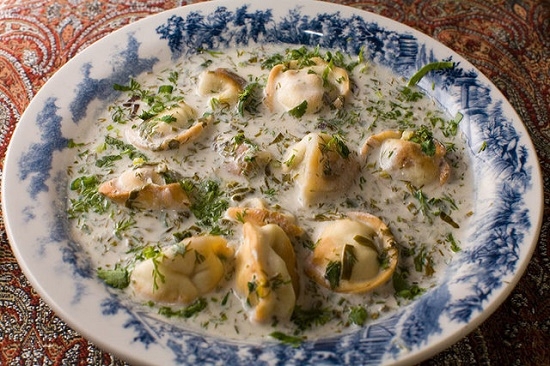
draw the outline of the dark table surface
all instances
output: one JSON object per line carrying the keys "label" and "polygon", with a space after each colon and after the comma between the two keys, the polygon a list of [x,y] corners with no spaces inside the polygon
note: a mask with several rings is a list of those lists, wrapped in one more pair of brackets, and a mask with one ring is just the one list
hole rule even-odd
{"label": "dark table surface", "polygon": [[[332,1],[383,15],[411,26],[435,38],[469,60],[505,94],[524,122],[537,150],[543,173],[544,187],[544,219],[539,241],[527,270],[507,300],[480,326],[453,346],[423,363],[429,365],[550,365],[550,265],[548,244],[550,204],[550,12],[550,1],[546,0],[370,0],[360,1],[340,0]],[[155,0],[105,0],[85,1],[63,0],[2,0],[0,4],[0,162],[4,157],[13,131],[27,105],[52,74],[76,54],[92,43],[124,25],[160,11],[197,2],[180,0],[163,1]],[[11,251],[3,223],[0,218],[0,365],[118,365],[124,362],[98,348],[62,321],[36,293],[25,277]]]}

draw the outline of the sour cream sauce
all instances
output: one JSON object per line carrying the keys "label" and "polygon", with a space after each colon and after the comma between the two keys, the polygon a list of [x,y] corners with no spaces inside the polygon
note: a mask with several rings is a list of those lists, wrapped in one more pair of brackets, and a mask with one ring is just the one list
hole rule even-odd
{"label": "sour cream sauce", "polygon": [[[370,293],[349,295],[335,293],[316,284],[306,276],[302,267],[311,250],[307,247],[327,223],[349,211],[364,211],[379,217],[391,229],[400,249],[399,267],[407,269],[407,284],[427,291],[436,285],[461,244],[463,230],[471,213],[473,190],[469,160],[462,136],[444,136],[438,124],[433,129],[434,137],[453,148],[445,156],[452,168],[451,178],[445,185],[433,184],[414,191],[408,184],[381,173],[376,155],[369,155],[360,172],[349,188],[328,195],[318,203],[306,206],[300,200],[295,187],[281,169],[288,148],[310,132],[341,133],[354,159],[368,136],[388,129],[403,129],[404,119],[411,126],[435,124],[453,120],[436,102],[425,95],[417,100],[406,100],[402,92],[406,81],[380,66],[370,63],[359,63],[350,74],[353,87],[344,109],[339,114],[327,106],[318,113],[297,118],[281,112],[271,113],[260,99],[252,112],[246,111],[240,116],[235,106],[227,107],[197,93],[197,80],[202,71],[225,67],[251,83],[264,87],[270,70],[261,69],[261,62],[275,53],[284,54],[284,48],[232,50],[188,56],[178,64],[158,67],[152,73],[135,76],[142,89],[154,91],[176,79],[172,95],[181,97],[201,115],[211,113],[215,120],[197,140],[173,150],[156,152],[141,151],[150,162],[163,163],[183,176],[218,181],[231,206],[239,206],[251,199],[259,198],[269,206],[291,213],[306,233],[306,240],[293,242],[302,286],[296,305],[306,309],[319,302],[333,315],[326,324],[301,330],[298,335],[312,339],[352,331],[359,327],[348,320],[349,310],[359,305],[366,309],[368,316],[365,323],[389,314],[413,300],[398,295],[391,281]],[[94,267],[106,269],[119,265],[132,267],[137,254],[144,246],[168,247],[177,242],[173,234],[195,227],[195,217],[190,213],[139,211],[111,204],[105,213],[83,212],[71,220],[73,237],[89,255]],[[129,101],[127,93],[121,92],[120,98],[107,108],[77,142],[75,160],[68,170],[73,179],[83,176],[96,176],[100,182],[111,179],[133,166],[135,158],[118,148],[105,143],[105,135],[127,143],[125,133],[138,119],[127,118],[132,108],[145,108],[141,100]],[[142,304],[154,316],[183,327],[227,338],[261,342],[275,330],[292,335],[297,328],[293,323],[260,326],[250,323],[244,303],[233,294],[232,266],[217,289],[207,296],[208,307],[189,319],[165,317],[157,314],[158,306],[169,306],[176,310],[185,306],[170,304]],[[254,170],[245,175],[230,172],[231,157],[223,153],[223,147],[239,132],[272,157],[267,174],[265,169]],[[241,224],[222,220],[226,239],[237,251],[242,240]],[[123,156],[106,167],[97,167],[95,162],[108,155]],[[438,210],[445,211],[457,228],[440,218]],[[75,191],[69,190],[70,207],[80,198]],[[128,301],[142,302],[126,289]],[[121,111],[125,118],[115,120],[114,115]],[[421,92],[415,86],[408,91]]]}

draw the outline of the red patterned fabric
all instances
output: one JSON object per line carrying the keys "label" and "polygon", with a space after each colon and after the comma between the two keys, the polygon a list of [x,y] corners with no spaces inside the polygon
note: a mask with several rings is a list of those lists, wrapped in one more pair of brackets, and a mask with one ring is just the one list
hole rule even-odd
{"label": "red patterned fabric", "polygon": [[[544,221],[538,246],[525,274],[512,294],[488,320],[455,345],[422,364],[429,365],[550,365],[550,264],[548,243],[550,204],[550,9],[549,0],[399,0],[391,2],[384,0],[361,1],[341,0],[335,2],[378,13],[411,26],[439,40],[469,60],[501,89],[523,120],[536,147],[543,171],[545,200]],[[32,98],[54,72],[87,46],[122,26],[151,14],[196,1],[48,0],[0,0],[0,168],[15,125]],[[99,349],[68,326],[50,310],[29,284],[12,254],[3,225],[0,220],[0,365],[119,365],[125,363]]]}

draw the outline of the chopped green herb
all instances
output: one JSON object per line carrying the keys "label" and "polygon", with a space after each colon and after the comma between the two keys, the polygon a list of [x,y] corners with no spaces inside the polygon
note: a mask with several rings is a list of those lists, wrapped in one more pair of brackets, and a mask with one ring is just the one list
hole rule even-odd
{"label": "chopped green herb", "polygon": [[291,320],[297,327],[301,332],[314,326],[320,326],[325,324],[329,322],[335,315],[330,309],[323,307],[320,301],[314,304],[311,308],[305,309],[299,305],[294,308]]}
{"label": "chopped green herb", "polygon": [[190,207],[191,212],[193,213],[198,220],[197,224],[204,227],[210,228],[211,231],[220,232],[219,221],[223,216],[229,205],[229,203],[224,193],[220,188],[218,182],[211,180],[208,180],[195,184],[191,181],[182,182],[182,186],[193,198],[192,204]]}
{"label": "chopped green herb", "polygon": [[461,251],[461,249],[451,232],[446,237],[446,241],[448,241],[451,245],[451,250],[456,253]]}
{"label": "chopped green herb", "polygon": [[359,244],[363,246],[368,247],[372,249],[377,252],[378,252],[378,249],[376,245],[372,239],[361,235],[355,235],[353,239]]}
{"label": "chopped green herb", "polygon": [[153,289],[156,290],[160,287],[157,280],[160,280],[163,284],[165,281],[165,277],[159,270],[158,266],[164,255],[160,249],[155,247],[149,246],[145,246],[147,247],[142,248],[141,252],[136,256],[136,260],[140,261],[145,260],[151,259],[153,264],[153,274],[152,272],[153,280]]}
{"label": "chopped green herb", "polygon": [[418,90],[414,90],[409,87],[410,86],[406,86],[400,89],[400,94],[399,99],[402,101],[411,102],[415,102],[423,98],[424,97],[424,93]]}
{"label": "chopped green herb", "polygon": [[409,80],[407,86],[410,87],[417,85],[422,78],[431,71],[438,70],[453,68],[455,62],[447,61],[445,62],[433,62],[425,65],[414,74]]}
{"label": "chopped green herb", "polygon": [[164,93],[171,94],[173,91],[174,87],[171,85],[160,85],[158,91],[160,93]]}
{"label": "chopped green herb", "polygon": [[368,316],[368,312],[367,311],[363,306],[359,305],[351,308],[349,314],[348,319],[351,324],[355,324],[361,326],[363,326],[367,320]]}
{"label": "chopped green herb", "polygon": [[393,285],[396,292],[396,296],[406,299],[411,300],[425,292],[425,289],[421,288],[415,284],[410,284],[407,280],[407,273],[404,271],[395,271],[392,280]]}
{"label": "chopped green herb", "polygon": [[119,91],[132,91],[139,90],[141,87],[140,83],[135,80],[136,79],[131,78],[128,85],[123,85],[115,83],[113,86],[113,89]]}
{"label": "chopped green herb", "polygon": [[76,143],[73,139],[69,139],[67,143],[67,147],[70,148],[80,147],[86,145],[83,143]]}
{"label": "chopped green herb", "polygon": [[439,216],[442,220],[450,225],[454,228],[458,229],[459,227],[459,226],[451,217],[444,212],[442,210],[439,215]]}
{"label": "chopped green herb", "polygon": [[295,336],[288,335],[282,332],[278,331],[273,331],[275,332],[270,333],[270,336],[282,342],[282,343],[290,345],[294,347],[299,347],[303,341],[303,338]]}
{"label": "chopped green herb", "polygon": [[207,301],[203,298],[199,298],[188,306],[182,309],[178,310],[173,310],[172,308],[164,306],[159,308],[158,312],[159,314],[169,318],[171,317],[190,318],[204,310],[208,306]]}
{"label": "chopped green herb", "polygon": [[482,152],[486,150],[487,146],[487,142],[485,141],[483,141],[478,151],[478,152]]}
{"label": "chopped green herb", "polygon": [[413,261],[414,259],[415,270],[418,272],[424,272],[428,276],[432,276],[434,272],[433,265],[433,261],[431,257],[427,252],[425,247],[423,246],[420,250],[418,254],[414,256]]}
{"label": "chopped green herb", "polygon": [[122,155],[127,155],[131,159],[139,158],[145,161],[149,161],[148,157],[144,154],[138,151],[133,145],[127,144],[120,140],[107,135],[105,138],[105,143],[110,146],[114,147],[121,152]]}
{"label": "chopped green herb", "polygon": [[416,130],[415,130],[410,139],[410,141],[420,144],[423,153],[429,156],[434,156],[436,152],[436,147],[432,131],[426,126],[422,125]]}
{"label": "chopped green herb", "polygon": [[247,85],[241,93],[239,94],[238,99],[237,109],[240,115],[243,117],[245,110],[249,112],[254,112],[257,104],[256,97],[255,93],[258,88],[259,90],[259,85],[256,81]]}
{"label": "chopped green herb", "polygon": [[346,244],[344,247],[342,264],[342,268],[341,279],[345,280],[349,280],[351,277],[354,265],[356,264],[357,260],[355,253],[355,247],[352,245]]}
{"label": "chopped green herb", "polygon": [[79,194],[78,198],[70,199],[71,204],[68,210],[68,216],[72,219],[79,217],[79,214],[90,212],[105,213],[108,209],[110,205],[110,201],[98,191],[99,181],[96,175],[92,176],[82,176],[72,181],[70,187],[71,191],[75,191]]}
{"label": "chopped green herb", "polygon": [[307,100],[304,100],[304,101],[288,111],[289,115],[296,118],[301,118],[305,113],[307,109],[308,105],[308,104]]}
{"label": "chopped green herb", "polygon": [[123,157],[120,155],[108,155],[96,160],[95,164],[96,166],[101,168],[106,167],[110,167],[114,166],[114,163],[119,160],[122,160]]}
{"label": "chopped green herb", "polygon": [[122,238],[122,232],[126,231],[127,230],[136,225],[136,222],[134,218],[130,217],[131,218],[121,220],[116,222],[115,224],[114,233],[117,238]]}
{"label": "chopped green herb", "polygon": [[324,277],[329,283],[329,284],[332,290],[338,287],[340,283],[341,274],[342,270],[342,262],[338,261],[330,261],[327,265]]}
{"label": "chopped green herb", "polygon": [[321,151],[324,153],[331,151],[338,153],[342,157],[346,159],[350,156],[350,151],[348,147],[345,143],[344,139],[340,134],[335,134],[327,141],[320,146]]}
{"label": "chopped green herb", "polygon": [[123,289],[127,287],[130,282],[130,278],[129,273],[127,269],[117,264],[114,269],[104,269],[98,268],[97,273],[98,277],[105,282],[108,286],[119,289]]}

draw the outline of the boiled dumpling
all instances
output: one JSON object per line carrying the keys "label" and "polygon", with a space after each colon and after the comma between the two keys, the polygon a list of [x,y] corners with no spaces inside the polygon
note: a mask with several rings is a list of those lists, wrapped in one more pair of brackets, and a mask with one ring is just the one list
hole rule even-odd
{"label": "boiled dumpling", "polygon": [[317,239],[316,244],[309,262],[306,271],[315,281],[323,286],[338,292],[347,293],[360,293],[372,290],[390,280],[397,265],[398,253],[395,241],[388,227],[378,218],[367,213],[354,212],[348,214],[348,217],[333,221],[327,224]]}
{"label": "boiled dumpling", "polygon": [[220,104],[232,105],[236,104],[243,89],[246,84],[246,80],[245,80],[230,70],[225,68],[218,68],[212,71],[208,70],[203,72],[199,77],[197,89],[200,96],[210,96],[216,99]]}
{"label": "boiled dumpling", "polygon": [[200,136],[205,128],[211,123],[213,118],[211,115],[199,118],[197,118],[197,112],[191,106],[181,101],[179,104],[167,109],[156,115],[143,121],[127,130],[127,137],[130,143],[140,148],[155,151],[175,149],[181,145],[196,139]]}
{"label": "boiled dumpling", "polygon": [[248,202],[238,207],[231,207],[226,211],[226,216],[232,220],[243,223],[248,222],[259,226],[263,226],[269,224],[276,224],[284,230],[286,234],[296,238],[303,234],[303,229],[296,225],[295,218],[292,214],[278,210],[274,210],[267,207],[263,201],[256,199]]}
{"label": "boiled dumpling", "polygon": [[368,138],[362,149],[362,155],[366,156],[371,148],[379,148],[378,163],[380,168],[394,178],[411,182],[414,186],[421,186],[429,184],[436,181],[443,185],[448,179],[450,175],[450,166],[445,158],[446,152],[445,146],[440,142],[429,135],[424,145],[416,138],[417,132],[413,131],[385,131]]}
{"label": "boiled dumpling", "polygon": [[298,185],[301,203],[306,204],[313,203],[327,194],[332,192],[343,191],[352,183],[359,171],[359,163],[356,158],[356,153],[350,151],[340,138],[326,134],[309,133],[299,142],[290,148],[283,161],[283,171],[293,173],[293,180]]}
{"label": "boiled dumpling", "polygon": [[98,191],[116,203],[132,208],[151,210],[180,210],[187,209],[190,203],[189,198],[187,194],[179,183],[166,183],[165,173],[167,173],[167,167],[163,164],[157,165],[147,165],[130,169],[124,172],[118,177],[105,182],[99,186]]}
{"label": "boiled dumpling", "polygon": [[245,176],[251,176],[263,173],[266,166],[271,160],[272,156],[270,152],[264,150],[241,132],[230,137],[225,136],[222,134],[216,137],[213,146],[218,153],[223,156],[225,161],[223,167],[227,171],[233,174]]}
{"label": "boiled dumpling", "polygon": [[131,285],[134,292],[137,296],[145,300],[163,303],[170,303],[187,304],[208,293],[214,289],[225,275],[227,262],[234,256],[234,251],[227,244],[226,240],[220,236],[207,235],[188,238],[177,244],[169,247],[156,257],[148,259],[136,265],[131,274]]}
{"label": "boiled dumpling", "polygon": [[347,71],[328,63],[319,57],[315,57],[310,60],[313,65],[302,67],[295,61],[285,64],[276,65],[270,72],[265,90],[265,103],[271,111],[288,111],[300,106],[304,101],[308,104],[305,113],[309,114],[318,112],[325,105],[331,105],[338,109],[342,108],[350,90],[349,77]]}
{"label": "boiled dumpling", "polygon": [[251,321],[259,323],[271,323],[277,321],[284,321],[289,319],[293,311],[298,293],[298,278],[295,267],[296,263],[294,250],[288,237],[278,225],[270,224],[263,226],[259,226],[246,222],[243,226],[243,242],[236,255],[236,293],[243,301],[244,305],[249,311]]}

